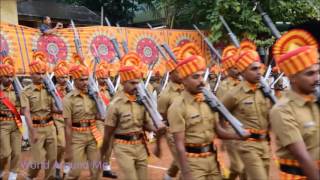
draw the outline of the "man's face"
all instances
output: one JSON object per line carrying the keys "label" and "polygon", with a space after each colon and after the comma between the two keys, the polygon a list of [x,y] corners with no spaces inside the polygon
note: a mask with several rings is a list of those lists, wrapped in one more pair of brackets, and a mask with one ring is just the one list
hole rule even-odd
{"label": "man's face", "polygon": [[317,85],[318,84],[320,83],[320,77],[319,73],[320,69],[320,65],[318,64],[316,64],[308,68],[303,71],[296,74],[290,77],[291,84],[292,82],[299,90],[300,91],[305,94],[309,94],[314,93]]}
{"label": "man's face", "polygon": [[59,77],[56,78],[57,82],[57,84],[62,85],[62,86],[66,85],[66,84],[68,80],[69,79],[67,75]]}
{"label": "man's face", "polygon": [[1,80],[1,84],[6,87],[7,87],[11,85],[13,81],[13,76],[1,76],[0,78]]}
{"label": "man's face", "polygon": [[241,73],[242,77],[250,83],[255,84],[259,82],[261,77],[261,63],[259,62],[254,62],[251,64]]}
{"label": "man's face", "polygon": [[137,92],[137,88],[135,87],[139,84],[140,80],[138,79],[132,79],[134,80],[129,80],[124,82],[123,84],[123,88],[124,92],[129,94],[131,95],[135,95]]}
{"label": "man's face", "polygon": [[179,73],[175,70],[174,70],[170,73],[170,77],[171,81],[175,82],[173,83],[181,84],[182,82],[181,77],[180,79]]}
{"label": "man's face", "polygon": [[99,78],[97,79],[98,81],[99,86],[106,86],[107,85],[106,81],[107,83],[107,78]]}
{"label": "man's face", "polygon": [[87,92],[88,88],[88,76],[83,76],[80,78],[78,78],[74,80],[74,84],[76,88],[83,92]]}
{"label": "man's face", "polygon": [[186,90],[188,91],[192,94],[197,94],[202,92],[201,90],[205,85],[203,77],[205,72],[203,71],[198,71],[188,76],[182,80],[182,82]]}
{"label": "man's face", "polygon": [[51,23],[51,18],[47,16],[45,19],[44,23],[48,25],[52,24]]}
{"label": "man's face", "polygon": [[228,75],[232,77],[233,78],[238,79],[240,74],[238,70],[236,68],[232,67],[228,69]]}
{"label": "man's face", "polygon": [[36,73],[32,73],[30,77],[33,83],[34,84],[38,85],[42,83],[43,81],[43,80],[45,73],[43,72],[38,72]]}

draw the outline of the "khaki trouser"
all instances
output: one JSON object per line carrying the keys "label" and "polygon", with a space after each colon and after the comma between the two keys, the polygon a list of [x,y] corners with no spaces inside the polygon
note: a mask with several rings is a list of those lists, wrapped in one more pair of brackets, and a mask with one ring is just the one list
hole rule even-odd
{"label": "khaki trouser", "polygon": [[115,155],[120,168],[122,171],[125,177],[124,178],[120,178],[118,179],[131,180],[146,180],[147,178],[147,158],[148,158],[146,150],[143,144],[124,144],[114,143],[114,153]]}
{"label": "khaki trouser", "polygon": [[252,142],[244,141],[240,143],[239,144],[239,153],[245,167],[245,171],[248,180],[256,180],[257,177],[259,177],[259,180],[268,180],[269,167],[270,159],[270,153],[269,146],[267,141],[257,142]]}
{"label": "khaki trouser", "polygon": [[41,127],[35,128],[37,132],[38,137],[38,141],[35,143],[31,143],[32,164],[29,168],[28,172],[28,176],[31,178],[35,178],[38,174],[38,173],[43,167],[45,170],[45,175],[44,179],[54,179],[55,165],[56,158],[57,154],[57,143],[56,130],[54,126],[50,125],[51,126]]}
{"label": "khaki trouser", "polygon": [[167,169],[167,174],[171,177],[176,177],[176,175],[177,175],[179,171],[179,167],[177,161],[177,153],[173,137],[172,133],[168,132],[166,134],[166,138],[168,146],[173,157],[173,159],[168,170]]}
{"label": "khaki trouser", "polygon": [[[111,139],[110,138],[110,143],[109,147],[107,151],[104,155],[105,155],[104,158],[105,156],[104,162],[109,164],[110,165],[111,163],[110,158],[111,160],[111,155],[113,147],[113,135]],[[103,138],[104,136],[104,122],[99,120],[97,120],[96,123],[98,129],[101,133]]]}
{"label": "khaki trouser", "polygon": [[187,161],[190,168],[193,179],[198,180],[220,180],[222,179],[218,164],[216,157],[216,154],[206,157],[188,157]]}
{"label": "khaki trouser", "polygon": [[67,176],[66,179],[79,179],[82,171],[84,170],[82,169],[89,169],[90,171],[91,179],[96,180],[94,179],[99,179],[98,169],[102,166],[99,163],[99,151],[97,147],[97,144],[90,130],[82,132],[73,131],[72,134],[72,157],[73,157],[71,165],[71,170]]}
{"label": "khaki trouser", "polygon": [[239,141],[231,140],[224,140],[223,143],[223,145],[225,145],[230,161],[230,174],[228,180],[234,180],[238,177],[241,179],[239,180],[247,179],[245,178],[244,165],[237,149],[239,143],[240,143]]}
{"label": "khaki trouser", "polygon": [[64,127],[65,127],[63,119],[57,118],[56,120],[54,117],[55,128],[56,126],[57,140],[57,162],[59,162],[59,163],[63,161],[64,154],[65,150],[65,132]]}
{"label": "khaki trouser", "polygon": [[10,172],[14,172],[17,173],[19,166],[19,162],[21,154],[21,140],[22,136],[19,130],[16,125],[15,121],[11,120],[13,121],[0,121],[0,172],[3,172],[6,165],[10,162]]}

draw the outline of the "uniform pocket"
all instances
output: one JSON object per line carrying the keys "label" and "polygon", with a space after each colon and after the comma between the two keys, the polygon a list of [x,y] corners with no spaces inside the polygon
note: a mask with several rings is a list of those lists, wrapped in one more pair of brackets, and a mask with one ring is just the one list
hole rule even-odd
{"label": "uniform pocket", "polygon": [[132,121],[132,115],[130,114],[123,114],[120,118],[119,126],[122,128],[126,129],[130,127],[130,126],[133,122]]}

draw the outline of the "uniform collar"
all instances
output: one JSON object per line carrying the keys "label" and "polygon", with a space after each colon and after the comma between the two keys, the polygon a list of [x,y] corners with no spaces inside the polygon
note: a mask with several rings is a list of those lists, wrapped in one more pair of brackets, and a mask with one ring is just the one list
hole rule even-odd
{"label": "uniform collar", "polygon": [[85,93],[76,88],[73,90],[73,96],[81,96],[82,97],[86,94],[88,93]]}
{"label": "uniform collar", "polygon": [[45,88],[44,84],[43,83],[36,85],[37,84],[32,84],[32,89],[35,90],[40,91]]}
{"label": "uniform collar", "polygon": [[130,100],[128,94],[126,93],[122,90],[119,94],[119,97],[125,102],[132,102],[134,101]]}
{"label": "uniform collar", "polygon": [[196,100],[196,96],[192,94],[186,90],[185,89],[182,93],[183,97],[184,97],[184,101],[185,101],[189,104],[196,103],[197,101]]}
{"label": "uniform collar", "polygon": [[181,92],[184,88],[182,84],[175,83],[171,81],[170,81],[168,85],[171,87],[169,88],[171,88],[175,91],[180,91]]}
{"label": "uniform collar", "polygon": [[8,91],[13,91],[14,90],[12,85],[10,85],[7,87],[6,87],[2,85],[0,86],[0,90],[10,92]]}
{"label": "uniform collar", "polygon": [[260,88],[260,84],[259,83],[255,84],[255,85],[248,82],[248,81],[245,80],[241,82],[242,87],[243,89],[246,93],[250,92],[254,92],[258,89]]}
{"label": "uniform collar", "polygon": [[100,91],[104,91],[108,90],[108,87],[106,86],[100,86],[99,89]]}
{"label": "uniform collar", "polygon": [[[293,91],[294,90],[289,90],[288,93],[289,98],[295,103],[300,106],[304,106],[306,103],[311,102],[315,102],[316,100],[315,96],[314,98],[313,96],[312,100],[309,100],[304,96]],[[310,97],[309,95],[308,97]]]}

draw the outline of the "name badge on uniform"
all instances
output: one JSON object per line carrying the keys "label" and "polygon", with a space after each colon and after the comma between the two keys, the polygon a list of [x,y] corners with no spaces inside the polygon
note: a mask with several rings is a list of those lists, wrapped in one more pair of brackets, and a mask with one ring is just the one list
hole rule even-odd
{"label": "name badge on uniform", "polygon": [[191,119],[194,119],[200,117],[199,113],[198,115],[195,115],[191,116]]}
{"label": "name badge on uniform", "polygon": [[309,121],[304,123],[304,128],[309,128],[315,126],[315,123],[313,121]]}
{"label": "name badge on uniform", "polygon": [[253,101],[245,101],[244,103],[245,105],[249,105],[253,104]]}

